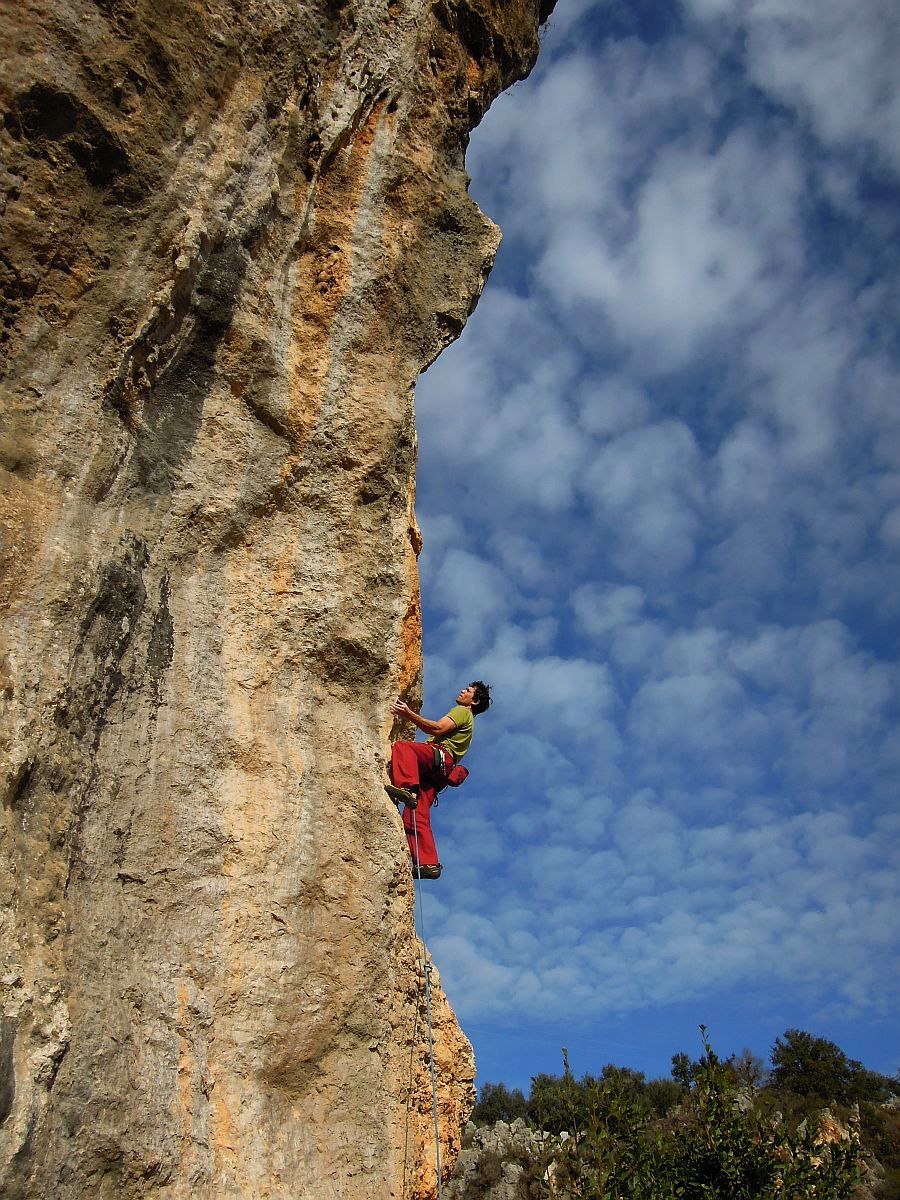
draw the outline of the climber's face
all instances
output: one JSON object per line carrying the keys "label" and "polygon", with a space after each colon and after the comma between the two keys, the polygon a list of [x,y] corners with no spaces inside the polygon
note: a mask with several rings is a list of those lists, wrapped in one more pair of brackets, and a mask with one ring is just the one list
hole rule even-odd
{"label": "climber's face", "polygon": [[474,702],[475,694],[475,690],[473,686],[469,686],[461,691],[457,697],[457,704],[467,707],[471,707]]}

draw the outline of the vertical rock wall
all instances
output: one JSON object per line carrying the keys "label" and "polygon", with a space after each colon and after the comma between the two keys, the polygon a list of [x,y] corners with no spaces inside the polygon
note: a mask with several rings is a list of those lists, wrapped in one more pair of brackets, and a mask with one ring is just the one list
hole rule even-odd
{"label": "vertical rock wall", "polygon": [[[7,1197],[397,1197],[434,1191],[433,1145],[412,888],[400,818],[381,790],[393,695],[418,696],[420,665],[413,391],[416,376],[463,327],[491,265],[498,234],[467,196],[463,157],[468,131],[497,92],[528,71],[537,51],[538,0],[300,0],[3,0],[0,271],[3,283],[0,542],[0,922],[0,1192]],[[447,1165],[471,1099],[472,1053],[438,989],[436,1008],[442,1134]]]}

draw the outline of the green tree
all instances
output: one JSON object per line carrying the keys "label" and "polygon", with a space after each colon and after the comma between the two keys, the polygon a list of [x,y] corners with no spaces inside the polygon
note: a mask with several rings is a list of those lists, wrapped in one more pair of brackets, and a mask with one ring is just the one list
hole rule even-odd
{"label": "green tree", "polygon": [[578,1124],[583,1112],[584,1093],[570,1072],[566,1061],[566,1069],[562,1077],[543,1073],[533,1076],[527,1106],[528,1119],[537,1127],[551,1133],[571,1132]]}
{"label": "green tree", "polygon": [[846,1054],[833,1042],[798,1029],[788,1029],[781,1038],[776,1038],[771,1055],[772,1070],[771,1083],[776,1088],[827,1101],[848,1102],[851,1082],[851,1066]]}
{"label": "green tree", "polygon": [[644,1090],[644,1097],[651,1113],[659,1117],[665,1116],[679,1105],[687,1094],[685,1088],[673,1079],[660,1078],[648,1081]]}
{"label": "green tree", "polygon": [[768,1073],[763,1059],[756,1055],[748,1048],[743,1048],[739,1054],[732,1056],[729,1060],[742,1084],[749,1087],[757,1088],[763,1085],[766,1080]]}
{"label": "green tree", "polygon": [[527,1114],[527,1101],[521,1089],[508,1089],[504,1083],[486,1083],[480,1088],[478,1101],[473,1110],[472,1119],[476,1124],[492,1124],[498,1121],[510,1122],[518,1118],[525,1118]]}
{"label": "green tree", "polygon": [[819,1200],[850,1200],[857,1181],[856,1161],[860,1148],[855,1130],[847,1141],[826,1144],[819,1141],[817,1121],[804,1122],[795,1130],[762,1114],[730,1065],[720,1061],[710,1047],[703,1030],[704,1054],[694,1070],[694,1088],[691,1098],[694,1120],[678,1129],[673,1170],[679,1185],[675,1195],[700,1200],[709,1196],[731,1200],[768,1200],[775,1195],[787,1200],[810,1197]]}
{"label": "green tree", "polygon": [[857,1060],[851,1059],[833,1042],[797,1029],[790,1029],[773,1044],[772,1057],[771,1087],[824,1101],[848,1104],[859,1101],[881,1101],[890,1096],[892,1081],[886,1077],[868,1070]]}
{"label": "green tree", "polygon": [[626,1067],[620,1067],[611,1063],[603,1067],[600,1078],[612,1088],[621,1093],[634,1097],[642,1095],[645,1085],[645,1073]]}
{"label": "green tree", "polygon": [[671,1074],[673,1079],[686,1090],[690,1090],[692,1083],[694,1066],[688,1054],[684,1052],[678,1052],[672,1056],[672,1067]]}

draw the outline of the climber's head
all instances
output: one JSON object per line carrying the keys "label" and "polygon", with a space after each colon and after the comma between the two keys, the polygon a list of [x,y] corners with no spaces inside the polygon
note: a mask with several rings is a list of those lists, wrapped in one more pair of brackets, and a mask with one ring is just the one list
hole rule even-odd
{"label": "climber's head", "polygon": [[480,714],[486,711],[490,706],[492,701],[490,691],[490,685],[480,680],[471,683],[469,686],[473,694],[473,701],[471,706],[473,714]]}

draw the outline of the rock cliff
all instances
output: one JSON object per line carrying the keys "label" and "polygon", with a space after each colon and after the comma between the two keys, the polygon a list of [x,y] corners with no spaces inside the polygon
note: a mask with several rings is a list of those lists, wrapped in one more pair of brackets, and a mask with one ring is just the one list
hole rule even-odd
{"label": "rock cliff", "polygon": [[[417,374],[460,332],[488,273],[499,235],[467,195],[463,156],[468,134],[494,96],[532,66],[544,0],[181,0],[9,0],[3,6],[0,275],[3,279],[0,591],[2,1014],[0,1018],[0,1191],[6,1197],[423,1197],[434,1193],[434,1153],[412,884],[399,816],[382,791],[391,697],[418,698],[420,665],[413,389]],[[442,1142],[448,1168],[472,1099],[472,1053],[438,988],[435,995]]]}
{"label": "rock cliff", "polygon": [[452,1177],[443,1189],[444,1200],[520,1200],[528,1195],[557,1194],[553,1189],[555,1178],[553,1154],[557,1147],[568,1138],[567,1134],[557,1137],[529,1127],[519,1118],[508,1124],[501,1120],[490,1126],[467,1125],[463,1138],[463,1146],[456,1160]]}

